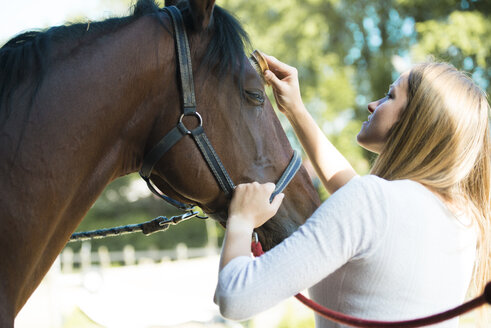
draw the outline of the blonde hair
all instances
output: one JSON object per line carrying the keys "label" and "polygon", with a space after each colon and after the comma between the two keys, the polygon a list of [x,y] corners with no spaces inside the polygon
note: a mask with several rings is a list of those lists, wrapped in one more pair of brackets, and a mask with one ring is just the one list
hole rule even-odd
{"label": "blonde hair", "polygon": [[371,173],[389,180],[410,179],[418,182],[437,192],[448,202],[466,210],[466,214],[470,216],[478,226],[479,236],[472,288],[474,292],[481,293],[485,284],[491,277],[491,251],[490,148],[488,115],[489,105],[484,92],[464,73],[445,63],[424,63],[416,66],[410,71],[408,79],[408,102],[406,108],[401,112],[398,122],[392,127],[383,150],[375,162]]}

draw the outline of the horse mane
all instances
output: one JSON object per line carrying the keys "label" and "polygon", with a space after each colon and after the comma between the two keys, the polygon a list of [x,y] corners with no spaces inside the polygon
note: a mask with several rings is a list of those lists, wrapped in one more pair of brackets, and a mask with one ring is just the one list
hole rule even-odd
{"label": "horse mane", "polygon": [[[29,111],[44,76],[50,66],[48,62],[51,49],[61,43],[72,47],[69,51],[76,51],[76,49],[92,42],[101,36],[115,31],[146,15],[157,15],[161,10],[154,0],[140,0],[134,5],[132,15],[126,17],[110,18],[103,21],[69,24],[48,28],[44,30],[36,30],[25,32],[7,41],[0,49],[0,124],[5,123],[10,115],[12,107],[10,103],[13,92],[24,82],[30,83],[30,102]],[[243,58],[246,47],[251,45],[248,36],[238,21],[230,14],[219,6],[215,6],[212,24],[213,33],[201,66],[214,71],[220,76],[239,68],[239,85],[242,85],[244,67]],[[177,5],[183,14],[185,22],[189,28],[193,28],[187,1],[182,0]],[[167,29],[163,22],[159,22]]]}

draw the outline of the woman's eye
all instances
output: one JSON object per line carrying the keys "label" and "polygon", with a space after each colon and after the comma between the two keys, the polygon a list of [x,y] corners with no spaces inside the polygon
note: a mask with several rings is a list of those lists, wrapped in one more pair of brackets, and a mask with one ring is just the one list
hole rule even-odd
{"label": "woman's eye", "polygon": [[264,95],[262,91],[260,90],[245,90],[246,97],[249,102],[256,106],[262,106],[264,102]]}
{"label": "woman's eye", "polygon": [[389,92],[388,93],[387,92],[385,96],[389,99],[393,99],[393,95]]}

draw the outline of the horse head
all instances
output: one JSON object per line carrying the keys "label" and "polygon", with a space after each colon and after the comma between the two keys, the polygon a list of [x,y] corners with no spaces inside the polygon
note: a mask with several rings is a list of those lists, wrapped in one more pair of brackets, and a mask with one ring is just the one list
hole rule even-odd
{"label": "horse head", "polygon": [[[248,60],[244,48],[248,42],[246,33],[235,19],[211,0],[167,1],[165,5],[178,5],[183,15],[190,44],[196,100],[196,110],[202,117],[198,120],[194,114],[184,117],[183,122],[188,130],[201,124],[218,156],[235,184],[256,181],[263,182],[277,182],[292,158],[293,150],[265,92],[264,82],[261,76]],[[162,156],[153,169],[150,178],[163,193],[181,202],[198,205],[206,212],[225,226],[230,198],[221,189],[196,144],[190,137],[184,137]],[[293,232],[319,206],[319,199],[305,169],[301,169],[284,192],[286,197],[276,216],[257,230],[264,248],[269,249]],[[169,131],[175,126],[181,113],[181,91],[177,87],[166,101],[165,110],[158,119],[146,145],[145,154]]]}

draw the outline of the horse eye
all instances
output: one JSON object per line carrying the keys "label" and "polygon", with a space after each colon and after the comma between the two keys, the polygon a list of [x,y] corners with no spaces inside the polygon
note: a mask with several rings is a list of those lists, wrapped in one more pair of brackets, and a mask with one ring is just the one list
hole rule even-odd
{"label": "horse eye", "polygon": [[255,106],[261,106],[263,105],[265,100],[264,98],[264,94],[261,90],[257,89],[252,89],[254,90],[245,90],[245,94],[248,101]]}

